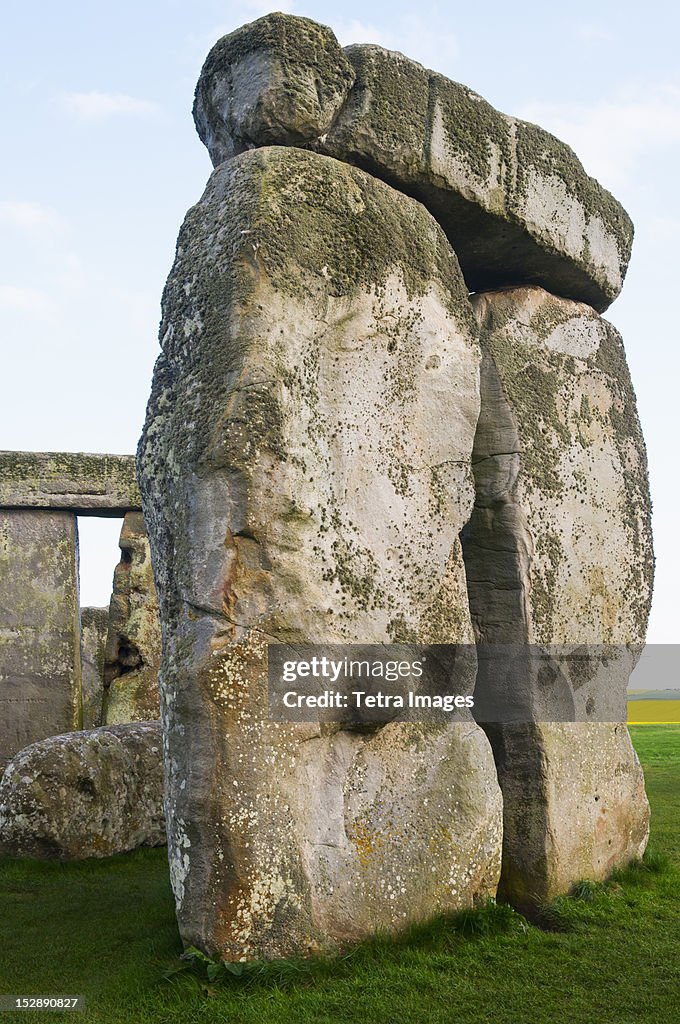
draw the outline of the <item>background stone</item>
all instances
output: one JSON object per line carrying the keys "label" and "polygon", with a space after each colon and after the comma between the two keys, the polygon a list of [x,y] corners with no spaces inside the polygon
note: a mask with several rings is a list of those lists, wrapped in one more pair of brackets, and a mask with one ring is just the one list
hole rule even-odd
{"label": "background stone", "polygon": [[104,685],[104,657],[108,627],[109,608],[86,607],[81,609],[80,617],[81,621],[82,701],[82,725],[84,729],[91,729],[101,725]]}
{"label": "background stone", "polygon": [[129,510],[142,509],[136,480],[134,458],[130,456],[58,452],[47,453],[7,451],[0,453],[0,508],[44,508],[52,510],[63,509],[82,515],[117,516]]}
{"label": "background stone", "polygon": [[81,717],[81,673],[77,562],[77,530],[75,516],[67,512],[0,509],[0,769],[19,750],[38,739],[80,727]]}
{"label": "background stone", "polygon": [[108,725],[154,719],[160,716],[158,680],[161,654],[161,636],[159,612],[153,577],[148,539],[142,513],[129,511],[124,518],[119,541],[121,560],[114,570],[113,591],[108,613],[108,630],[104,655],[104,691],[103,722]]}

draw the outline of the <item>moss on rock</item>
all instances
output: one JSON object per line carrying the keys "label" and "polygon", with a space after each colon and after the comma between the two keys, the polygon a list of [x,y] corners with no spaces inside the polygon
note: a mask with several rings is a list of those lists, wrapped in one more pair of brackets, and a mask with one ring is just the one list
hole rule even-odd
{"label": "moss on rock", "polygon": [[198,134],[207,146],[215,165],[253,145],[300,144],[316,138],[330,126],[354,80],[354,71],[330,29],[306,18],[276,13],[272,13],[225,36],[217,42],[208,55],[197,84],[193,111]]}
{"label": "moss on rock", "polygon": [[39,508],[66,509],[83,514],[108,515],[118,516],[124,511],[141,509],[141,501],[137,484],[134,456],[62,452],[30,452],[0,451],[0,508]]}

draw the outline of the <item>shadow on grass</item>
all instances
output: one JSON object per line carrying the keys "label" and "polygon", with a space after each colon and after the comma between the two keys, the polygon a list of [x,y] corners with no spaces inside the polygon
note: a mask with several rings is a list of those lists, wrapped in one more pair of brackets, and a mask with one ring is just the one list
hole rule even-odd
{"label": "shadow on grass", "polygon": [[204,989],[217,985],[234,985],[244,988],[265,986],[283,990],[315,984],[326,979],[347,977],[361,968],[398,961],[405,950],[450,954],[463,942],[526,930],[528,926],[524,918],[508,906],[490,900],[481,906],[450,916],[439,916],[424,924],[412,925],[397,936],[378,934],[336,955],[288,958],[281,960],[260,960],[243,963],[234,963],[211,959],[194,947],[190,947],[162,973],[165,979],[172,982],[190,978]]}
{"label": "shadow on grass", "polygon": [[406,950],[451,956],[463,943],[497,936],[528,932],[532,930],[547,932],[576,932],[587,928],[593,908],[606,912],[613,902],[626,897],[626,890],[653,885],[654,877],[670,871],[670,861],[664,856],[651,851],[641,860],[615,872],[604,882],[583,880],[574,885],[569,894],[539,905],[531,922],[509,906],[490,900],[481,906],[463,911],[453,916],[439,916],[424,924],[413,925],[397,936],[379,934],[335,955],[306,957],[233,963],[210,958],[195,947],[190,947],[162,973],[165,981],[198,985],[206,993],[223,986],[245,989],[259,987],[282,990],[313,985],[328,979],[337,980],[355,973],[357,968],[374,967],[398,961]]}

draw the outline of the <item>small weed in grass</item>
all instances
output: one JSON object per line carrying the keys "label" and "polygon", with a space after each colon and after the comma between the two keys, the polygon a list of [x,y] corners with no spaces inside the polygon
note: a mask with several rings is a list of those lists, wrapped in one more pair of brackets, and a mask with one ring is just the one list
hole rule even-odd
{"label": "small weed in grass", "polygon": [[602,884],[588,879],[583,879],[574,885],[569,895],[575,900],[579,900],[588,903],[592,903],[596,897],[602,894],[603,888]]}

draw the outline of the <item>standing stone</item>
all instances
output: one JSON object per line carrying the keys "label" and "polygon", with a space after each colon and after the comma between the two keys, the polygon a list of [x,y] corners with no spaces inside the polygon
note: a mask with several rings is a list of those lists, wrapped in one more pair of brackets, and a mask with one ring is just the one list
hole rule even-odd
{"label": "standing stone", "polygon": [[[522,724],[488,724],[504,797],[503,896],[525,911],[565,890],[582,877],[600,879],[642,853],[647,842],[649,814],[640,764],[624,723],[626,682],[646,633],[653,569],[646,454],[622,342],[616,330],[587,306],[556,298],[539,288],[518,288],[475,296],[474,304],[482,329],[482,405],[473,458],[477,492],[474,514],[463,536],[472,617],[479,641],[486,644],[551,645],[579,656],[546,677],[545,665],[530,665],[518,683],[533,721]],[[486,663],[482,647],[477,692],[489,710],[495,698],[504,700],[497,658]],[[610,713],[619,697],[620,718]]]}
{"label": "standing stone", "polygon": [[128,512],[124,518],[119,541],[121,560],[114,571],[113,590],[108,616],[108,630],[104,659],[104,704],[103,723],[109,725],[154,719],[160,717],[158,681],[161,652],[160,619],[151,563],[149,544],[141,512]]}
{"label": "standing stone", "polygon": [[86,607],[81,609],[81,650],[82,672],[82,724],[84,729],[91,729],[101,725],[104,689],[104,660],[108,626],[109,608]]}
{"label": "standing stone", "polygon": [[18,750],[44,737],[79,728],[81,717],[81,674],[76,517],[67,512],[0,509],[0,770]]}
{"label": "standing stone", "polygon": [[419,204],[351,166],[295,149],[269,148],[245,153],[218,167],[180,232],[176,261],[165,289],[159,358],[138,457],[138,471],[165,633],[161,681],[171,875],[183,940],[232,960],[330,949],[383,928],[391,932],[436,913],[456,910],[495,891],[501,844],[501,805],[491,750],[474,721],[438,726],[395,721],[369,732],[312,723],[285,724],[267,719],[267,642],[471,642],[472,636],[458,533],[470,514],[474,495],[470,459],[479,406],[476,328],[456,258],[435,222]]}

